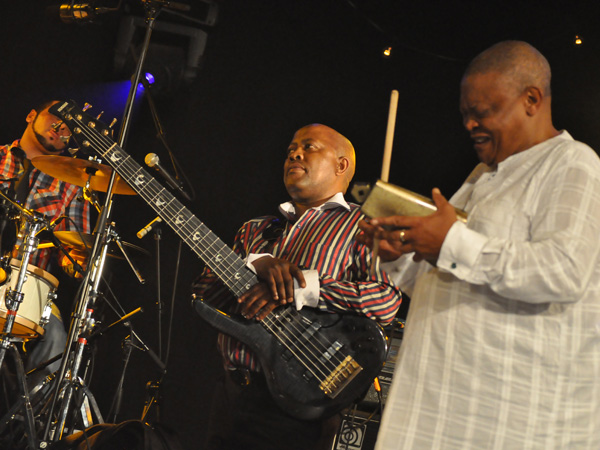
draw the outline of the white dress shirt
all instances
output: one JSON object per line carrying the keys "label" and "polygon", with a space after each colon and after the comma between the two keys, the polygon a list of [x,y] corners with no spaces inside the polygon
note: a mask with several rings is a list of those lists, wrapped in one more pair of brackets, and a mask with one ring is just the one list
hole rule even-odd
{"label": "white dress shirt", "polygon": [[386,267],[396,284],[412,298],[404,336],[375,449],[600,449],[600,161],[594,151],[563,131],[560,135],[505,159],[494,172],[480,163],[449,202],[469,213],[467,225],[456,221],[445,239],[436,268],[424,262],[415,264],[408,254]]}

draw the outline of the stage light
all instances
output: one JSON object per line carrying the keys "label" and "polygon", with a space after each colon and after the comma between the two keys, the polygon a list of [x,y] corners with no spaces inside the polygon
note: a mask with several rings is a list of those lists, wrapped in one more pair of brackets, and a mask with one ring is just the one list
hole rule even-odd
{"label": "stage light", "polygon": [[583,39],[580,35],[576,35],[574,39],[574,44],[575,46],[579,46],[583,45]]}
{"label": "stage light", "polygon": [[383,50],[382,54],[384,58],[390,58],[392,53],[392,48],[390,45]]}
{"label": "stage light", "polygon": [[146,73],[145,76],[145,78],[150,85],[154,84],[155,80],[154,76],[150,73]]}
{"label": "stage light", "polygon": [[[172,93],[180,87],[190,85],[195,79],[202,65],[208,34],[205,30],[199,28],[199,25],[210,26],[215,25],[218,11],[218,4],[213,0],[203,0],[191,3],[192,10],[189,14],[165,15],[155,22],[151,40],[148,47],[142,73],[152,74],[154,81],[147,80],[156,95]],[[134,72],[137,61],[137,55],[141,54],[144,43],[143,39],[147,30],[147,23],[143,16],[125,15],[121,19],[114,56],[113,74],[117,78],[129,76]],[[205,4],[205,9],[200,8],[201,4]]]}

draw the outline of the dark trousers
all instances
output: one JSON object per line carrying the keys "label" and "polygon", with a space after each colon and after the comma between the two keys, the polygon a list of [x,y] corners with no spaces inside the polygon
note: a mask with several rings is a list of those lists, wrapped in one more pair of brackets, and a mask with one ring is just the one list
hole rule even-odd
{"label": "dark trousers", "polygon": [[296,419],[286,414],[274,403],[262,374],[252,374],[249,385],[241,385],[239,378],[225,374],[222,380],[218,382],[212,404],[205,450],[313,450],[330,448],[340,420],[338,416],[324,420],[308,421]]}

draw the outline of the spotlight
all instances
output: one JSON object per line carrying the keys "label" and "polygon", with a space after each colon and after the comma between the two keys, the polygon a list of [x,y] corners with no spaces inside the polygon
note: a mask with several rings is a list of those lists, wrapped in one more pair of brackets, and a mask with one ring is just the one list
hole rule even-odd
{"label": "spotlight", "polygon": [[382,54],[384,58],[390,58],[392,53],[392,48],[390,45],[383,50]]}
{"label": "spotlight", "polygon": [[155,80],[154,76],[150,73],[146,73],[145,76],[145,78],[150,85],[154,84]]}
{"label": "spotlight", "polygon": [[575,35],[574,40],[573,42],[575,46],[579,46],[583,45],[583,38],[579,35]]}

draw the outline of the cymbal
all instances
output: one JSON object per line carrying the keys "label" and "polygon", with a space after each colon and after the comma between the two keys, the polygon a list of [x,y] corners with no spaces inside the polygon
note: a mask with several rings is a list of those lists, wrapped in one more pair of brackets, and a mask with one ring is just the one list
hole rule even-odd
{"label": "cymbal", "polygon": [[[31,161],[34,167],[51,176],[60,180],[79,186],[84,187],[89,179],[91,189],[95,191],[106,192],[107,190],[112,170],[109,166],[82,159],[65,156],[47,155],[34,157]],[[136,195],[136,192],[121,178],[117,177],[114,184],[113,193],[125,195]]]}
{"label": "cymbal", "polygon": [[[67,246],[83,251],[92,249],[95,241],[95,236],[91,234],[81,233],[81,234],[75,231],[55,231],[54,234],[59,241]],[[131,249],[150,257],[150,253],[145,249],[121,240],[122,245],[127,249]],[[117,246],[114,243],[109,246],[108,255],[114,257],[118,257],[122,258],[122,254]]]}

